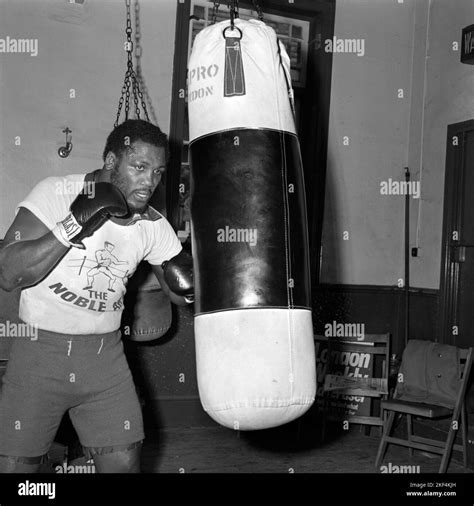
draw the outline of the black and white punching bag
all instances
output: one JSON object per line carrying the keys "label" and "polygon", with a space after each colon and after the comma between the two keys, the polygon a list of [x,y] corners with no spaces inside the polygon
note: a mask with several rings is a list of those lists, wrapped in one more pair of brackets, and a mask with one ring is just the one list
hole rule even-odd
{"label": "black and white punching bag", "polygon": [[196,36],[188,67],[188,91],[191,181],[191,216],[195,287],[195,333],[198,388],[203,409],[216,421],[224,426],[239,430],[265,429],[290,422],[306,412],[314,401],[316,390],[315,356],[311,313],[308,238],[303,172],[291,101],[290,61],[283,45],[279,42],[273,29],[256,20],[247,21],[236,19],[234,30],[227,21],[208,26]]}

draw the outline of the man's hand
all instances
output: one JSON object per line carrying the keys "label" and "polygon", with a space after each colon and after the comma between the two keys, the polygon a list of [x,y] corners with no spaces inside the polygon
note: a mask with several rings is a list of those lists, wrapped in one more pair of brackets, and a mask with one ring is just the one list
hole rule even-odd
{"label": "man's hand", "polygon": [[163,270],[165,280],[170,290],[176,294],[185,298],[188,303],[193,302],[194,298],[193,267],[192,258],[184,249],[180,253],[168,261],[163,262],[161,266]]}
{"label": "man's hand", "polygon": [[[70,212],[66,218],[58,223],[52,231],[55,236],[60,242],[66,246],[73,246],[81,249],[85,249],[82,239],[90,236],[106,222],[111,217],[124,217],[129,214],[128,206],[125,198],[121,192],[115,185],[105,182],[98,182],[93,185],[88,187],[79,194],[70,206]],[[93,192],[86,191],[93,188]]]}
{"label": "man's hand", "polygon": [[[183,250],[183,251],[168,261],[163,262],[162,265],[152,265],[152,269],[158,279],[163,290],[169,297],[172,302],[181,306],[186,306],[194,301],[193,289],[193,283],[192,260],[191,256]],[[164,272],[166,270],[166,276]]]}

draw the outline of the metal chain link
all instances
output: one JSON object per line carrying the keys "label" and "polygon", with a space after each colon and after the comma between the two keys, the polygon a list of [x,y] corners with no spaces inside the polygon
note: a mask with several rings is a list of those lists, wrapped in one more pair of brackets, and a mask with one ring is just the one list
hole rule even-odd
{"label": "metal chain link", "polygon": [[217,0],[214,0],[212,14],[211,20],[211,24],[215,24],[216,23],[218,10],[221,2]]}
{"label": "metal chain link", "polygon": [[229,0],[230,17],[231,25],[231,30],[234,30],[234,24],[235,18],[239,18],[238,5],[238,0]]}
{"label": "metal chain link", "polygon": [[[126,10],[126,27],[125,31],[127,40],[125,46],[127,53],[127,68],[124,79],[124,83],[122,87],[121,96],[119,100],[118,110],[114,127],[118,126],[120,120],[120,116],[124,101],[125,103],[125,120],[128,120],[130,105],[130,97],[132,92],[135,106],[135,114],[137,119],[140,119],[140,115],[139,98],[140,98],[142,108],[148,121],[149,119],[147,110],[143,95],[140,89],[139,80],[133,66],[133,53],[134,45],[132,39],[131,9],[131,0],[125,0]],[[138,37],[136,34],[137,47],[140,47],[140,52],[135,54],[138,59],[141,55],[141,46],[138,44],[142,34],[138,33]],[[135,6],[135,14],[138,14],[137,0]]]}
{"label": "metal chain link", "polygon": [[[142,48],[140,42],[141,38],[139,4],[139,0],[135,0],[135,58],[136,66],[137,94],[140,99],[142,108],[148,121],[150,121],[146,103],[144,96],[148,96],[145,83],[141,71],[141,64]],[[150,100],[149,103],[150,110],[156,122],[156,117]],[[141,89],[141,88],[143,88],[143,93]]]}
{"label": "metal chain link", "polygon": [[142,52],[142,49],[140,43],[141,38],[141,34],[139,20],[140,17],[139,10],[140,9],[138,0],[135,0],[134,8],[135,12],[135,57],[137,61],[138,61],[141,56]]}
{"label": "metal chain link", "polygon": [[231,30],[234,30],[235,26],[234,27],[234,22],[236,18],[239,18],[239,0],[228,0],[228,8],[230,11],[230,16]]}
{"label": "metal chain link", "polygon": [[137,119],[140,119],[140,114],[138,98],[138,87],[139,87],[137,79],[135,74],[133,74],[132,77],[132,85],[134,102],[135,106],[136,116]]}

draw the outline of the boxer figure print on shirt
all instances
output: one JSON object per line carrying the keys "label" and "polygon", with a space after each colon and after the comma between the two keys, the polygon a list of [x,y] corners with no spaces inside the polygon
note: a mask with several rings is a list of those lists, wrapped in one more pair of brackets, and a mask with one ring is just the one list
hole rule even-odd
{"label": "boxer figure print on shirt", "polygon": [[87,271],[87,285],[83,290],[88,290],[93,288],[95,279],[99,274],[103,274],[109,281],[108,291],[115,292],[113,288],[116,279],[120,279],[124,281],[124,285],[126,285],[126,272],[124,276],[117,276],[111,269],[111,265],[128,265],[128,262],[119,260],[112,252],[115,246],[111,243],[106,241],[104,244],[104,249],[98,250],[95,253],[95,257],[98,264]]}

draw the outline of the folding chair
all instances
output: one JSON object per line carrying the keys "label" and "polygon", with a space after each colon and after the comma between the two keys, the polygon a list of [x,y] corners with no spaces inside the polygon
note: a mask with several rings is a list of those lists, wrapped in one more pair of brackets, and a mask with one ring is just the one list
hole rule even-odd
{"label": "folding chair", "polygon": [[[440,344],[429,341],[410,340],[403,354],[397,386],[392,399],[382,402],[382,410],[389,413],[385,423],[376,459],[375,467],[379,469],[388,445],[393,444],[409,447],[409,456],[412,457],[414,448],[442,455],[439,473],[446,473],[453,449],[463,453],[463,465],[467,468],[467,431],[466,390],[471,368],[473,348],[460,349],[453,346]],[[413,434],[413,417],[436,419],[452,417],[446,441],[442,441]],[[407,439],[391,436],[396,414],[407,416]],[[462,445],[455,444],[456,433],[461,427]]]}
{"label": "folding chair", "polygon": [[[329,397],[331,392],[335,392],[341,395],[377,398],[388,398],[388,388],[390,345],[390,334],[365,334],[362,339],[354,337],[328,338],[327,371],[324,379],[323,392],[323,408],[321,438],[325,439],[327,418],[340,419],[341,417],[330,415]],[[346,377],[339,374],[333,374],[335,367],[335,353],[358,353],[371,355],[371,368],[373,373],[380,365],[381,375],[377,377]],[[381,413],[375,415],[371,404],[371,415],[353,415],[344,413],[343,418],[351,423],[362,424],[370,426],[383,426],[383,419]],[[376,357],[382,357],[382,364],[375,364]]]}

